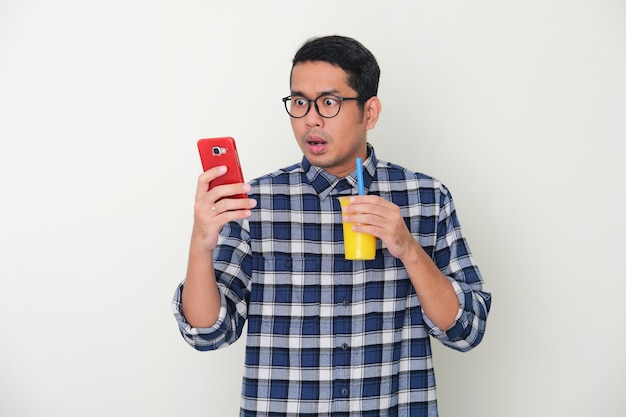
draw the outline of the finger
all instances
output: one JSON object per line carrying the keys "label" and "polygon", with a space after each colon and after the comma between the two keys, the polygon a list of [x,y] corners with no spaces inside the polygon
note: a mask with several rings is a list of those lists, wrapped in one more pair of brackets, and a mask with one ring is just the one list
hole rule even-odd
{"label": "finger", "polygon": [[209,190],[209,183],[216,178],[226,173],[227,169],[225,166],[218,166],[202,173],[198,178],[196,193],[197,198],[202,195],[207,193]]}
{"label": "finger", "polygon": [[[252,187],[246,183],[237,183],[235,184],[227,184],[223,185],[215,186],[209,189],[204,195],[208,201],[212,203],[219,201],[223,199],[228,199],[233,198],[244,199],[243,195],[248,193]],[[204,198],[202,194],[200,198]]]}
{"label": "finger", "polygon": [[242,209],[221,211],[217,206],[214,214],[205,224],[208,229],[215,230],[215,233],[219,233],[222,227],[229,222],[237,220],[246,218],[251,216],[252,212],[250,208],[246,208]]}
{"label": "finger", "polygon": [[373,214],[385,217],[395,210],[398,206],[378,196],[355,196],[352,197],[349,205],[344,209],[344,213],[357,214]]}
{"label": "finger", "polygon": [[385,207],[391,206],[395,206],[394,204],[377,195],[364,195],[362,196],[352,196],[350,199],[350,206],[362,206],[367,205]]}
{"label": "finger", "polygon": [[246,199],[238,198],[225,198],[218,201],[211,206],[210,210],[212,214],[216,216],[226,212],[235,211],[248,210],[256,206],[257,202],[255,199],[245,198]]}
{"label": "finger", "polygon": [[251,209],[256,205],[256,200],[252,199],[223,199],[218,202],[208,201],[208,193],[204,198],[197,202],[194,207],[194,230],[196,230],[204,236],[209,236],[209,240],[216,238],[223,225],[231,221],[249,217],[252,213]]}

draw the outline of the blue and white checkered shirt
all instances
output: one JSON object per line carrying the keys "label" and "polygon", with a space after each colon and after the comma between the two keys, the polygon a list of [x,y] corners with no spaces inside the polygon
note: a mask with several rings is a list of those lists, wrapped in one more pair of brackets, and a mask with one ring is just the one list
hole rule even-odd
{"label": "blue and white checkered shirt", "polygon": [[454,325],[444,331],[436,327],[421,310],[420,301],[401,262],[392,256],[378,238],[376,259],[368,261],[349,261],[344,259],[341,212],[337,196],[356,194],[356,172],[343,179],[335,177],[306,161],[252,181],[250,196],[258,201],[251,218],[224,226],[214,255],[217,278],[222,300],[219,318],[213,328],[193,328],[184,319],[181,303],[181,283],[174,297],[173,306],[180,330],[186,341],[198,350],[211,350],[226,346],[236,341],[242,333],[247,319],[247,341],[242,391],[241,417],[437,416],[437,408],[430,336],[454,349],[466,352],[482,340],[491,300],[461,232],[451,195],[444,185],[435,179],[377,159],[372,146],[364,165],[364,183],[367,194],[379,195],[399,206],[409,230],[454,286],[460,305]]}

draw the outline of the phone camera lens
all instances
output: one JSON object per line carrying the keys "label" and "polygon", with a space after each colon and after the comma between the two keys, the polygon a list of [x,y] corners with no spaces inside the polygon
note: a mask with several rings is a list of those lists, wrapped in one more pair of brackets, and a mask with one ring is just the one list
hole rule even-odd
{"label": "phone camera lens", "polygon": [[219,155],[221,154],[221,150],[220,147],[214,146],[212,149],[213,156],[214,155]]}

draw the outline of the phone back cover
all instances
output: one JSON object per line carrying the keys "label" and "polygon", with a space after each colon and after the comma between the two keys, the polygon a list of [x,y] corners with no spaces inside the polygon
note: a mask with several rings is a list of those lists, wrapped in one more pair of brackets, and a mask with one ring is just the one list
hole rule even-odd
{"label": "phone back cover", "polygon": [[[216,178],[210,182],[210,188],[220,185],[244,182],[235,141],[232,137],[221,137],[219,138],[212,138],[200,139],[197,144],[203,169],[205,171],[217,166],[226,165],[228,169],[224,175]],[[246,198],[246,194],[239,194],[232,197],[241,198]]]}

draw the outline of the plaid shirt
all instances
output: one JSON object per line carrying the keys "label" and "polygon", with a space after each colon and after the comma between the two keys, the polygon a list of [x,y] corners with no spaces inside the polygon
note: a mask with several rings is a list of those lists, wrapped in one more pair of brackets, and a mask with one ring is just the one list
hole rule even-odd
{"label": "plaid shirt", "polygon": [[219,247],[214,252],[215,266],[222,304],[218,321],[212,328],[192,328],[183,317],[181,303],[181,283],[174,297],[173,306],[180,330],[186,341],[198,350],[210,350],[226,346],[237,340],[248,322],[241,409],[241,416],[269,417],[322,416],[437,416],[437,410],[430,336],[458,351],[470,350],[482,340],[491,300],[461,232],[450,192],[435,179],[377,159],[371,145],[364,165],[364,183],[367,194],[378,195],[398,205],[408,227],[414,237],[452,283],[460,304],[455,323],[444,331],[436,327],[421,310],[420,301],[401,262],[392,256],[378,238],[376,259],[367,261],[344,260],[341,213],[337,196],[356,194],[356,172],[343,179],[337,178],[304,160],[300,163],[252,181],[250,196],[258,201],[251,218],[228,224],[222,229]]}

